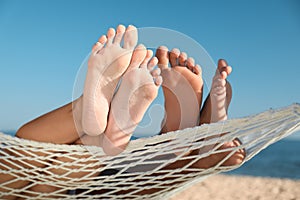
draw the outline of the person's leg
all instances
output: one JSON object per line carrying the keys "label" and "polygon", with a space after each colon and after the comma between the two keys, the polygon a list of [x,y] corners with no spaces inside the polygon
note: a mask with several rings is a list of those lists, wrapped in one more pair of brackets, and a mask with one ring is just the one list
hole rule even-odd
{"label": "person's leg", "polygon": [[70,103],[50,112],[39,117],[31,121],[24,125],[17,131],[16,136],[20,138],[42,142],[45,142],[59,144],[70,144],[77,140],[83,133],[80,121],[81,121],[82,101],[82,96],[76,100],[74,102]]}
{"label": "person's leg", "polygon": [[[96,46],[94,46],[92,54],[89,60],[89,67],[93,69],[88,70],[87,81],[85,88],[84,95],[75,101],[48,113],[24,125],[17,131],[16,136],[21,138],[43,142],[47,142],[59,144],[70,144],[77,140],[84,132],[84,121],[89,121],[89,119],[94,120],[88,114],[87,110],[89,106],[92,106],[90,113],[93,117],[94,111],[97,111],[97,117],[104,116],[107,121],[108,103],[107,98],[111,99],[119,79],[122,74],[120,74],[117,68],[126,66],[123,72],[127,69],[131,58],[131,49],[135,46],[137,38],[136,32],[136,28],[132,26],[128,27],[125,33],[124,40],[124,48],[120,47],[120,42],[123,35],[122,26],[118,27],[120,33],[114,34],[114,30],[110,29],[108,32],[108,38],[106,42],[106,47],[103,47],[104,43],[100,43],[105,36],[102,36]],[[100,91],[93,95],[106,99],[106,104],[106,107],[104,106],[94,110],[92,105],[89,105],[87,101],[88,95],[85,93],[94,92],[96,88]],[[95,88],[93,88],[92,77],[100,78],[101,72],[103,73],[102,79],[95,79],[106,85],[102,87],[96,84]],[[107,68],[94,69],[94,68],[103,66]],[[91,89],[86,88],[90,84]],[[109,90],[111,86],[114,90]],[[98,126],[94,126],[95,130],[96,130]],[[105,65],[100,64],[105,62]],[[103,105],[100,102],[99,105]],[[105,91],[106,93],[101,93]]]}
{"label": "person's leg", "polygon": [[[95,114],[94,111],[98,111],[96,118],[100,120],[100,124],[105,122],[101,121],[103,119],[107,120],[108,107],[115,87],[122,73],[127,69],[131,56],[132,50],[136,44],[137,38],[137,32],[135,27],[129,26],[126,30],[121,24],[118,28],[116,36],[114,29],[109,29],[107,36],[102,36],[94,47],[88,64],[89,68],[87,75],[87,79],[85,84],[84,95],[77,100],[42,116],[22,126],[17,132],[16,136],[21,138],[43,142],[47,142],[59,144],[73,144],[83,133],[83,129],[86,131],[93,128],[97,131],[98,126],[91,126],[95,119],[93,116],[89,116],[89,114]],[[57,189],[44,185],[37,185],[32,188],[33,191],[40,191],[49,192]],[[9,185],[9,187],[13,187],[18,188],[29,183],[22,180]],[[88,99],[94,94],[100,102],[105,101],[100,107],[97,105],[93,105],[92,99]],[[0,174],[1,182],[5,181],[6,182],[15,178],[4,174]],[[28,160],[28,163],[34,166],[41,167],[45,167],[44,165]],[[124,43],[123,47],[119,46],[123,36],[124,33]],[[82,128],[82,114],[86,116]],[[96,81],[101,81],[102,85],[98,85]],[[33,154],[43,155],[45,154],[34,152]],[[101,73],[102,73],[101,79],[98,79]],[[95,94],[96,88],[99,92]],[[23,151],[18,151],[21,155]],[[25,167],[23,163],[19,165]],[[62,161],[67,159],[61,158]],[[106,47],[102,47],[106,44]],[[61,173],[56,171],[55,173]]]}
{"label": "person's leg", "polygon": [[[82,121],[83,131],[87,134],[93,136],[100,135],[106,129],[109,110],[110,105],[118,83],[121,77],[129,65],[133,50],[137,43],[137,30],[134,26],[130,26],[125,30],[124,25],[119,25],[116,32],[111,28],[108,30],[107,35],[103,35],[96,44],[92,51],[91,55],[88,62],[88,67],[83,96],[83,114]],[[124,36],[124,45],[121,45],[121,43]]]}
{"label": "person's leg", "polygon": [[[160,75],[160,70],[153,70],[153,68],[157,62],[156,57],[149,61],[152,55],[152,51],[148,51],[142,46],[140,46],[135,49],[128,69],[124,75],[119,89],[114,97],[110,111],[109,120],[106,135],[102,134],[98,136],[91,136],[86,134],[73,143],[75,144],[101,146],[107,154],[116,154],[123,150],[129,141],[130,137],[138,123],[139,123],[150,104],[154,99],[156,97],[158,88],[162,81]],[[79,163],[73,161],[78,158],[82,158],[84,156],[77,156],[71,157],[62,155],[62,156],[56,158],[57,162],[52,162],[49,172],[62,177],[58,180],[63,181],[73,178],[79,179],[89,173],[87,172],[74,172],[64,176],[65,173],[73,169],[78,169],[84,165],[89,165],[94,166],[90,169],[96,169],[101,167],[100,163],[96,164],[97,160],[83,162]],[[36,185],[29,190],[40,193],[49,193],[49,198],[58,197],[50,193],[58,190],[59,188],[44,184],[42,185]],[[65,169],[57,168],[61,163],[65,163]],[[88,177],[100,175],[96,171],[94,174],[90,174]],[[67,190],[59,192],[66,194]],[[84,158],[87,158],[91,155],[88,155]]]}
{"label": "person's leg", "polygon": [[[228,76],[232,72],[232,68],[228,65],[226,61],[221,58],[218,62],[218,67],[215,74],[213,78],[212,86],[209,95],[205,101],[200,115],[200,125],[206,123],[206,124],[213,123],[226,120],[228,116],[227,117],[228,108],[230,104],[232,96],[232,88],[229,82],[226,80]],[[213,166],[226,157],[232,151],[228,151],[222,153],[214,154],[200,160],[194,164],[195,167],[204,168],[208,168]],[[236,152],[223,163],[222,166],[228,166],[237,165],[241,163],[245,158],[245,150],[241,149]],[[219,149],[226,149],[242,145],[238,139],[234,139],[233,141],[227,142],[222,145]],[[209,151],[207,150],[214,147],[210,146],[193,152],[194,154],[198,154],[204,151]],[[221,129],[219,134],[227,134],[221,132]]]}
{"label": "person's leg", "polygon": [[[230,103],[232,92],[231,87],[229,83],[224,81],[231,72],[231,67],[227,66],[224,60],[219,61],[218,70],[222,72],[220,73],[217,72],[213,80],[213,86],[210,95],[206,100],[203,106],[201,113],[201,124],[205,123],[209,123],[221,121],[227,119],[227,110]],[[219,149],[229,149],[228,151],[211,155],[203,158],[199,160],[190,166],[190,168],[197,169],[207,169],[217,165],[221,161],[231,153],[231,148],[237,147],[241,145],[240,141],[236,139],[229,142],[224,143]],[[240,149],[223,162],[221,166],[232,166],[241,164],[245,158],[245,149]],[[166,166],[161,170],[177,170],[186,167],[190,162],[194,162],[193,158],[174,162]],[[149,189],[136,193],[136,195],[141,195],[152,194],[161,191],[161,187],[157,188],[153,188]],[[198,155],[204,149],[196,149],[187,155]],[[155,173],[148,176],[162,176],[167,175],[164,173]],[[186,171],[178,172],[183,175],[191,172],[187,169]],[[164,178],[160,181],[169,181],[171,178]],[[176,184],[180,183],[179,180]],[[164,186],[170,185],[169,183]],[[213,106],[219,106],[214,108]],[[226,74],[223,73],[226,72]]]}
{"label": "person's leg", "polygon": [[[81,97],[75,101],[48,113],[24,125],[17,131],[16,136],[21,138],[43,142],[47,142],[59,144],[73,144],[83,133],[82,120],[82,110],[84,110],[83,114],[85,114],[85,122],[90,120],[92,118],[88,114],[94,114],[89,112],[89,107],[93,106],[92,102],[88,100],[89,94],[92,95],[97,88],[100,92],[95,95],[101,99],[109,99],[113,94],[109,88],[114,88],[118,81],[121,75],[126,69],[129,63],[131,56],[131,50],[136,44],[137,36],[135,27],[130,26],[126,29],[122,26],[119,25],[116,36],[113,29],[109,29],[107,36],[102,36],[94,47],[90,58],[89,59],[89,68],[83,97]],[[100,107],[94,107],[97,111],[97,118],[105,119],[106,121],[109,101],[105,104]],[[45,192],[53,190],[49,187],[41,186],[35,186],[33,190],[40,190],[38,188],[42,188]],[[14,178],[13,176],[4,175],[0,174],[2,180],[8,181]],[[28,182],[20,181],[14,183],[12,187],[18,187],[18,185],[26,185]],[[45,165],[28,160],[28,163],[34,166],[42,167]],[[99,87],[95,81],[100,81],[107,84],[106,87]],[[125,31],[124,42],[124,46],[120,48],[120,43],[123,37]],[[85,129],[89,128],[93,128],[85,123]],[[103,73],[102,79],[98,80],[101,73]],[[104,49],[103,46],[106,42],[106,46]],[[43,155],[43,154],[35,152],[34,153]]]}
{"label": "person's leg", "polygon": [[[170,53],[167,48],[162,46],[156,50],[156,55],[159,61],[158,64],[162,72],[161,73],[164,80],[163,85],[163,89],[165,100],[165,109],[166,113],[164,123],[162,129],[162,133],[183,129],[185,128],[197,126],[199,121],[200,109],[202,101],[203,84],[202,75],[201,69],[199,65],[196,65],[194,59],[190,57],[188,58],[186,53],[181,52],[177,49],[173,49]],[[170,62],[171,67],[168,66]]]}
{"label": "person's leg", "polygon": [[[94,123],[100,122],[106,126],[106,122],[102,121],[107,119],[108,107],[117,83],[121,75],[128,67],[132,52],[132,48],[136,45],[137,38],[136,27],[130,26],[125,30],[125,26],[119,25],[116,34],[114,29],[109,29],[106,36],[102,36],[94,46],[88,62],[88,69],[83,96],[73,103],[68,104],[58,109],[44,115],[28,123],[20,128],[17,133],[17,137],[43,142],[47,142],[59,144],[71,144],[77,141],[84,131],[88,131],[94,128],[96,132],[100,125],[90,126]],[[72,158],[58,157],[56,163],[49,163],[50,166],[49,171],[56,174],[62,175],[66,171],[61,169],[51,168],[51,165],[55,166],[61,162],[73,162]],[[48,185],[36,185],[29,189],[35,192],[49,193],[59,189]],[[83,173],[72,173],[66,178],[79,176]],[[124,34],[124,43],[123,47],[119,46]],[[78,167],[70,164],[70,169]],[[94,100],[98,102],[94,106]],[[94,96],[98,99],[93,100]],[[41,164],[37,166],[43,167]],[[101,120],[96,122],[97,119]]]}
{"label": "person's leg", "polygon": [[[84,135],[81,127],[82,97],[81,97],[73,103],[74,105],[69,104],[61,108],[51,112],[40,118],[42,121],[35,126],[34,122],[28,123],[32,127],[39,128],[47,132],[40,132],[40,133],[44,133],[39,136],[34,135],[36,134],[31,135],[31,129],[25,126],[23,130],[21,130],[21,134],[17,134],[18,136],[27,137],[26,139],[38,140],[60,144],[82,144],[78,142],[81,136]],[[56,179],[59,181],[65,181],[69,180],[73,178],[79,178],[87,175],[88,172],[76,171],[72,173],[67,173],[69,172],[74,169],[79,169],[83,166],[90,165],[94,166],[85,170],[91,170],[102,167],[97,160],[81,162],[78,162],[78,159],[87,158],[91,155],[80,156],[75,153],[71,155],[64,156],[64,152],[60,152],[62,156],[57,156],[51,160],[54,160],[46,165],[30,161],[27,162],[35,166],[41,168],[47,167],[47,173],[53,174],[57,177],[62,177]],[[45,182],[45,184],[36,184],[29,188],[27,193],[24,193],[24,195],[33,197],[37,196],[34,193],[38,194],[43,193],[43,197],[48,198],[60,198],[59,194],[66,194],[69,190],[56,187]],[[59,129],[50,133],[51,129],[45,129],[47,126],[55,128]],[[53,138],[49,136],[52,140],[49,141],[48,136],[44,136],[45,133],[54,135]],[[33,155],[37,154],[40,156],[45,155],[38,152],[34,152]],[[57,131],[59,131],[63,134],[59,135],[56,135]],[[57,167],[63,163],[64,163],[64,167]],[[35,132],[39,134],[39,130],[34,129]],[[96,176],[100,173],[96,173],[90,176]],[[73,115],[67,115],[67,113],[72,113],[73,110]],[[45,174],[46,178],[49,175]],[[58,189],[61,192],[57,193]],[[39,122],[39,118],[38,117],[37,122]],[[83,183],[86,180],[82,180]],[[65,176],[66,173],[69,175]],[[28,135],[30,135],[29,139]]]}
{"label": "person's leg", "polygon": [[[183,67],[174,67],[178,63],[185,67],[185,55],[180,54],[179,50],[175,49],[168,53],[168,49],[165,47],[158,47],[156,55],[159,60],[158,64],[161,69],[164,80],[163,86],[166,104],[165,106],[167,114],[166,121],[162,131],[162,133],[179,129],[181,125],[187,125],[182,127],[184,128],[196,126],[197,124],[182,123],[185,117],[190,121],[195,123],[198,116],[192,112],[189,112],[185,115],[181,116],[183,109],[192,109],[197,110],[196,102],[193,104],[186,94],[183,91],[190,89],[190,93],[192,97],[196,96],[199,100],[199,111],[201,104],[203,83],[202,78],[196,76],[202,74],[196,73],[194,74],[195,71],[191,71]],[[227,111],[231,100],[232,94],[231,86],[228,81],[226,81],[227,76],[232,72],[232,67],[228,66],[225,60],[220,60],[218,64],[218,68],[214,77],[211,91],[209,96],[206,100],[201,111],[200,124],[216,122],[227,119]],[[200,168],[206,168],[211,167],[230,153],[230,151],[219,154],[215,154],[200,160],[195,164]],[[224,166],[240,164],[246,156],[244,150],[239,150],[223,163]],[[230,147],[239,146],[240,144],[239,140],[235,140],[221,145],[221,149],[225,149]],[[185,75],[182,70],[179,76],[175,69],[183,69],[186,73]],[[173,166],[181,166],[185,162],[178,162]],[[201,152],[201,149],[191,152],[193,154]],[[180,85],[175,85],[179,79]],[[171,68],[167,67],[170,61]],[[202,91],[201,92],[201,96],[196,94],[200,94],[198,91]],[[184,85],[184,89],[179,87]]]}
{"label": "person's leg", "polygon": [[[15,189],[23,188],[25,186],[29,184],[29,181],[25,181],[17,178],[22,177],[22,173],[16,173],[12,171],[11,172],[10,174],[6,174],[12,169],[17,170],[21,169],[24,164],[18,160],[6,158],[4,156],[8,154],[8,155],[12,155],[15,157],[17,157],[14,152],[18,150],[15,149],[1,149],[0,154],[0,170],[4,170],[4,174],[0,172],[0,186],[1,184],[0,193],[0,199],[15,199],[18,197],[14,194],[10,195],[5,195],[4,192],[10,192]],[[7,189],[3,188],[6,187]]]}
{"label": "person's leg", "polygon": [[[49,142],[59,144],[68,144],[72,143],[77,140],[82,134],[80,125],[81,115],[81,107],[82,99],[80,98],[71,103],[66,105],[29,122],[21,127],[16,133],[16,137],[43,142]],[[41,162],[35,161],[35,155],[40,156],[47,156],[51,155],[51,152],[46,153],[26,150],[14,149],[8,149],[6,150],[1,150],[4,151],[0,154],[4,153],[9,154],[15,157],[19,157],[23,160],[21,162],[14,160],[7,160],[0,163],[4,164],[0,166],[0,169],[4,170],[13,169],[19,169],[26,168],[29,170],[34,168],[32,167],[45,167],[45,164]],[[12,175],[0,173],[0,184],[4,184],[7,188],[21,188],[29,184],[29,181],[19,180],[14,176],[18,176],[18,174]],[[5,196],[5,199],[15,199],[16,196],[11,195],[9,196]],[[9,190],[0,190],[3,192]],[[24,159],[25,156],[29,159]],[[76,120],[79,123],[75,123]]]}
{"label": "person's leg", "polygon": [[[224,60],[219,61],[218,69],[220,73],[217,72],[214,78],[213,82],[213,86],[210,95],[206,101],[201,112],[201,123],[209,123],[216,122],[227,119],[227,111],[231,98],[232,93],[230,84],[224,81],[231,72],[231,67],[227,66]],[[231,153],[231,150],[227,150],[229,151],[216,154],[212,154],[209,156],[201,159],[196,162],[190,166],[190,168],[203,169],[207,169],[211,167],[215,166],[221,161],[229,154]],[[221,165],[224,166],[231,166],[240,164],[244,161],[245,157],[245,153],[244,149],[241,149],[236,152]],[[184,168],[188,164],[195,161],[192,159],[183,160],[177,161],[166,166],[161,170],[176,170]],[[222,145],[219,149],[230,149],[234,147],[240,146],[242,144],[237,140],[233,140]],[[153,189],[144,190],[135,194],[138,195],[152,194],[161,190],[161,188],[151,188]],[[159,63],[167,63],[167,55],[163,56],[158,56],[159,59],[165,59],[163,60],[159,60]],[[198,155],[202,149],[197,149],[189,153],[189,155]],[[160,176],[164,177],[165,173],[150,174],[149,176]],[[182,175],[190,173],[190,170],[180,172]],[[166,181],[170,180],[170,178],[164,178],[160,181]],[[211,106],[218,106],[216,109]],[[167,78],[163,77],[164,81]],[[176,184],[181,182],[179,180]],[[226,74],[223,73],[226,72]],[[165,185],[168,186],[168,184]]]}
{"label": "person's leg", "polygon": [[[36,195],[33,193],[41,194],[42,192],[44,198],[59,198],[61,194],[65,194],[69,192],[69,189],[63,186],[63,184],[72,180],[83,184],[92,180],[90,179],[99,175],[99,170],[102,166],[101,167],[100,161],[92,156],[92,152],[86,153],[83,155],[76,152],[72,154],[61,152],[61,155],[55,158],[53,162],[47,168],[47,172],[46,177],[49,176],[50,182],[55,176],[55,182],[56,186],[52,185],[47,182],[43,184],[36,184],[28,189],[31,191],[26,193],[27,196],[35,197]],[[62,186],[58,186],[58,182],[63,182]],[[77,140],[75,144],[81,144]]]}

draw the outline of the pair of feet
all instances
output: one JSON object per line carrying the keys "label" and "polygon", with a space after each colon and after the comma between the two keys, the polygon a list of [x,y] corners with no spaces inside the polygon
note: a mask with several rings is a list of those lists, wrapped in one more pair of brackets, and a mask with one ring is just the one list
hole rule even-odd
{"label": "pair of feet", "polygon": [[[133,26],[128,26],[127,30],[123,25],[119,25],[116,32],[112,27],[108,30],[107,35],[103,35],[94,46],[88,62],[88,70],[83,94],[82,121],[82,129],[85,134],[79,143],[101,145],[106,154],[114,155],[119,153],[124,150],[129,141],[132,134],[138,124],[142,119],[145,112],[157,95],[159,86],[163,83],[160,74],[160,69],[154,69],[158,61],[151,50],[147,50],[142,44],[137,46],[137,29]],[[119,87],[117,87],[121,77],[122,79]],[[98,135],[98,138],[93,138]],[[124,41],[123,45],[120,44]]]}
{"label": "pair of feet", "polygon": [[[199,65],[196,65],[193,58],[188,58],[187,54],[176,49],[169,52],[167,48],[162,46],[157,49],[156,53],[156,57],[152,57],[153,52],[147,49],[142,45],[137,46],[137,29],[133,26],[126,27],[119,25],[116,32],[113,28],[108,30],[107,35],[102,35],[93,48],[88,64],[88,68],[83,97],[82,122],[82,128],[85,134],[80,141],[85,144],[95,144],[95,139],[89,136],[95,136],[99,135],[98,145],[101,145],[107,154],[116,154],[121,152],[126,147],[133,132],[137,125],[142,119],[146,111],[149,106],[157,96],[159,86],[162,84],[165,98],[165,107],[166,113],[165,122],[163,126],[162,133],[199,125],[199,112],[202,100],[203,84],[201,69]],[[227,76],[231,73],[231,69],[224,60],[220,60],[218,64],[218,68],[214,77],[211,91],[207,105],[204,106],[200,121],[204,123],[216,122],[227,118],[227,110],[231,97],[230,85],[226,83]],[[115,93],[118,84],[122,77],[122,82]],[[153,68],[158,64],[158,69]],[[121,40],[125,42],[121,46]]]}

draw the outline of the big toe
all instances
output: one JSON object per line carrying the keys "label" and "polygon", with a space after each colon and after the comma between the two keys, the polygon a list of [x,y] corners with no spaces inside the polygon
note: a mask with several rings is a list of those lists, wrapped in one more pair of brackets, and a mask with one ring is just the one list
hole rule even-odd
{"label": "big toe", "polygon": [[218,64],[217,74],[218,73],[220,73],[223,78],[226,79],[228,75],[232,72],[232,69],[229,65],[228,67],[228,62],[227,64],[226,60],[222,59],[219,59]]}
{"label": "big toe", "polygon": [[124,48],[127,49],[131,49],[129,50],[135,49],[133,48],[137,45],[138,37],[137,28],[135,26],[131,25],[129,25],[126,30],[124,36]]}
{"label": "big toe", "polygon": [[227,60],[222,59],[219,59],[218,64],[218,68],[220,68],[224,67],[228,65],[226,61]]}
{"label": "big toe", "polygon": [[156,56],[158,59],[158,67],[162,69],[162,70],[166,68],[168,68],[169,58],[168,48],[164,46],[161,46],[157,48],[156,52]]}

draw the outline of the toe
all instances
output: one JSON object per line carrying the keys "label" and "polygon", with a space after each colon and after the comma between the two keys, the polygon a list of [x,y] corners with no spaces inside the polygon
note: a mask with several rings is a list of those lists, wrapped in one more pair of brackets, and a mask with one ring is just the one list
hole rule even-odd
{"label": "toe", "polygon": [[218,69],[217,73],[218,71],[222,76],[222,78],[226,79],[228,75],[232,72],[232,68],[229,66],[228,65],[226,61],[227,60],[221,59],[218,62],[218,67],[217,71]]}
{"label": "toe", "polygon": [[186,66],[187,54],[185,52],[181,52],[179,56],[179,64],[180,66],[184,66],[185,67]]}
{"label": "toe", "polygon": [[116,44],[120,44],[122,40],[122,39],[125,32],[125,28],[126,29],[124,25],[119,25],[117,28],[116,35],[114,39],[114,43]]}
{"label": "toe", "polygon": [[218,64],[218,68],[221,69],[222,67],[226,67],[228,65],[226,61],[227,60],[221,59],[219,59]]}
{"label": "toe", "polygon": [[153,57],[148,64],[147,68],[148,68],[149,71],[152,71],[154,67],[158,64],[158,60],[157,57]]}
{"label": "toe", "polygon": [[225,80],[226,79],[228,75],[226,71],[222,71],[221,74],[222,79]]}
{"label": "toe", "polygon": [[180,50],[176,48],[172,49],[172,50],[169,55],[170,59],[170,63],[172,67],[178,66],[178,58],[180,54]]}
{"label": "toe", "polygon": [[151,71],[151,75],[154,77],[160,76],[161,72],[162,71],[158,68],[156,69],[155,69]]}
{"label": "toe", "polygon": [[94,55],[98,53],[103,47],[104,45],[99,42],[95,42],[97,43],[93,46],[92,51]]}
{"label": "toe", "polygon": [[225,67],[226,69],[225,68],[227,75],[230,75],[232,71],[232,67],[231,66],[227,66]]}
{"label": "toe", "polygon": [[160,46],[156,51],[156,56],[158,59],[158,68],[159,66],[162,70],[168,68],[169,58],[168,52],[168,48],[164,46]]}
{"label": "toe", "polygon": [[195,60],[191,57],[190,56],[187,60],[186,65],[188,68],[189,69],[192,71],[195,65]]}
{"label": "toe", "polygon": [[129,25],[126,30],[125,32],[124,39],[124,48],[126,49],[130,49],[130,50],[134,49],[134,48],[137,44],[138,37],[137,30],[135,26]]}
{"label": "toe", "polygon": [[95,53],[96,53],[102,49],[105,44],[107,40],[106,36],[104,35],[102,35],[99,39],[94,45],[92,49],[92,52]]}
{"label": "toe", "polygon": [[218,69],[216,70],[215,77],[217,77],[221,79],[225,79],[224,80],[228,77],[228,75],[225,68],[222,68],[221,71]]}
{"label": "toe", "polygon": [[141,63],[140,67],[143,68],[147,68],[149,61],[153,55],[153,51],[151,50],[147,50],[146,56],[142,63]]}
{"label": "toe", "polygon": [[155,84],[158,86],[162,84],[163,80],[162,76],[158,75],[160,76],[155,77],[154,80]]}
{"label": "toe", "polygon": [[202,76],[202,67],[201,69],[200,64],[199,66],[198,64],[194,66],[192,70],[196,75]]}
{"label": "toe", "polygon": [[97,51],[98,46],[102,44],[97,41],[94,45],[93,44],[92,51],[93,53]]}
{"label": "toe", "polygon": [[128,68],[129,70],[134,69],[139,67],[144,60],[146,56],[147,52],[147,51],[144,45],[141,44],[137,46],[133,52],[130,64]]}
{"label": "toe", "polygon": [[115,29],[111,28],[110,28],[107,33],[107,46],[110,46],[112,44],[115,34]]}
{"label": "toe", "polygon": [[98,41],[102,44],[104,45],[107,41],[107,37],[104,35],[102,35],[99,39]]}

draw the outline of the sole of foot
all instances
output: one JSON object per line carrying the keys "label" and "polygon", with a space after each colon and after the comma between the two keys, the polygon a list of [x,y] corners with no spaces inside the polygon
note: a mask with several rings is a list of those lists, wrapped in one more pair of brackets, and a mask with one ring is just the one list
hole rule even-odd
{"label": "sole of foot", "polygon": [[[131,60],[132,52],[137,43],[137,29],[133,26],[128,26],[126,29],[123,25],[119,25],[116,32],[114,28],[109,29],[106,35],[101,36],[93,48],[88,63],[88,67],[84,89],[83,96],[82,121],[82,128],[84,133],[93,136],[103,133],[107,125],[107,119],[110,104],[118,83],[121,77],[127,69]],[[122,46],[121,43],[122,39],[124,42]]]}
{"label": "sole of foot", "polygon": [[195,64],[195,62],[193,58],[187,56],[186,52],[182,52],[178,49],[174,49],[170,51],[165,46],[161,46],[156,50],[156,55],[159,61],[158,65],[162,72],[162,76],[164,80],[163,85],[163,89],[165,101],[165,108],[166,114],[164,124],[162,129],[162,133],[190,127],[198,125],[200,109],[202,100],[203,86],[202,72],[200,66]]}
{"label": "sole of foot", "polygon": [[124,74],[119,88],[112,101],[106,130],[102,137],[101,145],[104,151],[108,155],[116,155],[122,152],[126,147],[130,140],[131,136],[138,124],[142,119],[145,113],[157,95],[159,86],[162,84],[162,78],[160,75],[160,69],[155,68],[158,62],[156,57],[152,58],[153,52],[146,49],[143,45],[139,45],[133,52],[131,60],[128,69]]}

